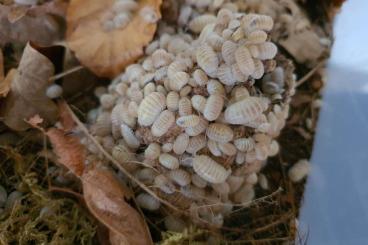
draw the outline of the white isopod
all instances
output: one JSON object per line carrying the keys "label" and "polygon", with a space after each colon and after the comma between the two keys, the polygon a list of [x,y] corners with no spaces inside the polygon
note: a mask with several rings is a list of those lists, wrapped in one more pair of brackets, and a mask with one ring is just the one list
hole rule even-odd
{"label": "white isopod", "polygon": [[201,46],[197,48],[196,53],[196,59],[198,64],[202,69],[204,71],[210,76],[214,76],[216,73],[217,69],[219,65],[219,61],[216,53],[212,48],[212,47],[206,44],[202,44]]}
{"label": "white isopod", "polygon": [[193,163],[193,168],[196,173],[197,174],[202,178],[210,183],[221,183],[225,182],[228,177],[231,173],[231,171],[226,169],[221,165],[209,157],[205,155],[199,155],[194,158]]}
{"label": "white isopod", "polygon": [[211,79],[207,84],[207,90],[210,95],[214,94],[218,94],[223,95],[225,94],[225,89],[223,85],[218,81],[217,80]]}
{"label": "white isopod", "polygon": [[261,115],[267,109],[269,105],[269,101],[267,98],[259,97],[247,97],[227,107],[224,114],[226,121],[231,124],[245,124],[249,123],[253,121]]}
{"label": "white isopod", "polygon": [[159,209],[160,207],[160,201],[150,195],[146,193],[141,193],[136,197],[136,201],[138,205],[139,206],[143,208],[151,211],[155,211]]}
{"label": "white isopod", "polygon": [[191,179],[191,180],[193,184],[194,185],[199,188],[205,188],[207,186],[207,182],[202,178],[198,175],[196,174],[192,174]]}
{"label": "white isopod", "polygon": [[301,160],[300,160],[291,167],[288,172],[288,175],[292,182],[298,182],[302,180],[309,174],[311,166],[307,159],[303,159]]}
{"label": "white isopod", "polygon": [[154,51],[152,55],[152,61],[155,68],[159,68],[164,66],[168,66],[172,61],[172,56],[163,49],[158,49]]}
{"label": "white isopod", "polygon": [[190,136],[196,136],[204,132],[206,129],[208,125],[208,121],[201,117],[199,122],[196,126],[192,127],[185,128],[185,132]]}
{"label": "white isopod", "polygon": [[262,78],[262,77],[264,74],[264,67],[263,63],[259,60],[257,59],[252,60],[254,61],[254,65],[255,67],[254,71],[251,75],[254,79],[258,79]]}
{"label": "white isopod", "polygon": [[231,156],[235,156],[237,152],[237,150],[235,146],[233,144],[229,143],[220,143],[219,142],[218,147],[224,155]]}
{"label": "white isopod", "polygon": [[226,63],[226,64],[230,65],[234,63],[235,63],[235,53],[237,49],[237,44],[229,40],[228,40],[223,43],[223,44],[221,52],[223,58]]}
{"label": "white isopod", "polygon": [[206,134],[208,138],[217,142],[224,143],[226,143],[232,140],[234,135],[234,133],[232,129],[228,126],[224,124],[218,123],[213,123],[209,125],[206,131]]}
{"label": "white isopod", "polygon": [[204,118],[208,120],[209,121],[213,121],[217,119],[221,113],[224,105],[224,99],[222,95],[216,94],[211,94],[207,100],[203,113]]}
{"label": "white isopod", "polygon": [[189,138],[189,143],[187,147],[186,152],[190,153],[191,154],[195,154],[199,151],[205,147],[207,142],[205,136],[202,134]]}
{"label": "white isopod", "polygon": [[174,90],[175,91],[179,91],[187,84],[188,84],[190,76],[185,72],[176,72],[170,79],[170,89]]}
{"label": "white isopod", "polygon": [[165,176],[161,174],[161,175],[156,176],[154,180],[154,185],[158,188],[163,192],[167,194],[171,194],[175,192],[176,189],[173,183]]}
{"label": "white isopod", "polygon": [[217,142],[213,140],[209,139],[207,143],[207,146],[212,155],[216,156],[217,157],[221,156],[222,154],[222,153],[219,147]]}
{"label": "white isopod", "polygon": [[140,142],[139,140],[134,133],[134,131],[128,126],[124,124],[122,124],[121,127],[121,134],[123,137],[125,141],[130,148],[135,149],[139,147],[140,146]]}
{"label": "white isopod", "polygon": [[146,85],[143,90],[144,96],[145,97],[146,97],[150,94],[156,91],[156,87],[154,83],[150,83],[146,84]]}
{"label": "white isopod", "polygon": [[163,110],[153,124],[151,128],[152,135],[158,137],[160,137],[167,133],[170,128],[175,122],[175,117],[174,113],[168,110]]}
{"label": "white isopod", "polygon": [[267,33],[261,30],[256,30],[252,32],[247,36],[247,43],[256,44],[265,42],[267,39]]}
{"label": "white isopod", "polygon": [[189,29],[194,32],[196,33],[200,33],[206,25],[216,22],[216,18],[214,15],[206,14],[205,15],[201,15],[196,17],[189,22]]}
{"label": "white isopod", "polygon": [[191,175],[186,171],[182,169],[175,169],[177,170],[172,170],[167,174],[170,179],[176,183],[181,186],[185,186],[189,184],[190,184],[191,180]]}
{"label": "white isopod", "polygon": [[238,47],[235,53],[235,59],[238,66],[241,72],[245,75],[249,75],[253,73],[255,69],[254,60],[253,62],[252,56],[247,47],[245,46],[241,46],[239,47]]}
{"label": "white isopod", "polygon": [[197,85],[202,86],[207,84],[208,80],[207,74],[202,70],[200,69],[196,69],[193,73],[192,75]]}
{"label": "white isopod", "polygon": [[140,125],[144,126],[148,126],[152,125],[161,112],[165,108],[166,104],[166,99],[164,95],[162,93],[158,92],[153,92],[143,99],[143,100],[139,106],[138,111],[138,121]]}
{"label": "white isopod", "polygon": [[217,75],[218,79],[225,85],[229,86],[233,86],[236,82],[237,80],[233,73],[232,68],[232,67],[225,64],[223,64],[218,68]]}
{"label": "white isopod", "polygon": [[184,153],[189,143],[189,135],[185,133],[183,133],[176,137],[173,145],[173,149],[174,153],[180,155]]}
{"label": "white isopod", "polygon": [[177,158],[167,153],[164,153],[159,156],[159,161],[161,165],[169,169],[175,169],[179,168],[179,162]]}
{"label": "white isopod", "polygon": [[227,182],[230,188],[230,193],[233,193],[237,191],[241,187],[244,182],[244,177],[240,176],[236,176],[232,175],[228,177]]}
{"label": "white isopod", "polygon": [[187,97],[183,97],[181,98],[180,98],[178,106],[179,111],[179,115],[182,116],[187,116],[192,114],[192,109],[191,100]]}
{"label": "white isopod", "polygon": [[270,42],[265,42],[258,45],[257,44],[258,53],[257,51],[258,55],[254,58],[257,58],[261,60],[265,60],[272,59],[276,56],[277,52],[277,47],[274,43]]}
{"label": "white isopod", "polygon": [[270,16],[264,15],[252,14],[248,14],[243,17],[242,22],[246,29],[249,30],[256,30],[260,29],[261,30],[268,31],[272,30],[273,26],[273,20]]}
{"label": "white isopod", "polygon": [[139,12],[140,15],[145,22],[150,23],[155,23],[160,19],[160,15],[158,15],[152,6],[144,6]]}
{"label": "white isopod", "polygon": [[196,95],[192,96],[191,100],[193,108],[199,112],[203,113],[206,105],[207,99],[203,96],[199,95]]}
{"label": "white isopod", "polygon": [[244,152],[250,151],[254,149],[255,143],[253,139],[254,138],[239,138],[235,140],[234,139],[234,144],[239,151]]}
{"label": "white isopod", "polygon": [[150,143],[147,148],[146,148],[144,152],[144,157],[147,159],[154,160],[158,158],[159,158],[161,152],[161,148],[159,144],[157,143]]}
{"label": "white isopod", "polygon": [[179,106],[179,95],[178,93],[174,91],[170,91],[167,95],[166,100],[166,102],[168,110],[173,111],[177,111]]}
{"label": "white isopod", "polygon": [[61,96],[63,92],[63,90],[61,86],[57,84],[53,84],[49,86],[48,86],[46,90],[46,96],[51,99],[55,99]]}

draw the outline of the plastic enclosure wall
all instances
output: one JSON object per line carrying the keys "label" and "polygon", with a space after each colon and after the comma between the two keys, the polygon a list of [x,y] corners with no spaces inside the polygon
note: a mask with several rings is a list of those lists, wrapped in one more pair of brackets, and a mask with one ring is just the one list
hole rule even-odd
{"label": "plastic enclosure wall", "polygon": [[323,104],[320,116],[312,158],[312,172],[308,179],[300,219],[300,241],[297,237],[297,244],[324,245],[359,245],[368,244],[368,93],[368,0],[348,0],[344,5],[342,11],[338,16],[334,28],[336,41],[333,48],[331,59],[328,66],[328,82],[324,92]]}

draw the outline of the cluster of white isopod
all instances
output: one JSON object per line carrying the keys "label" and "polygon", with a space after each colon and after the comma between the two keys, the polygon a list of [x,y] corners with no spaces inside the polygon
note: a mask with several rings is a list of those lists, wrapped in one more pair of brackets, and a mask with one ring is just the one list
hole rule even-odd
{"label": "cluster of white isopod", "polygon": [[[259,183],[261,187],[267,188],[267,179],[259,172],[269,156],[275,156],[280,149],[276,138],[285,124],[289,109],[288,104],[293,91],[294,82],[289,62],[281,57],[277,57],[277,46],[269,40],[268,34],[273,26],[273,18],[263,15],[239,13],[230,8],[222,7],[215,14],[208,12],[189,17],[173,33],[159,31],[157,37],[146,48],[146,55],[138,63],[128,66],[123,74],[113,81],[107,90],[99,87],[95,92],[99,98],[101,106],[89,112],[90,130],[94,136],[109,153],[140,181],[170,203],[189,212],[195,219],[221,226],[225,217],[237,206],[248,206],[255,196],[254,186]],[[138,204],[143,208],[154,211],[160,208],[160,201],[142,191],[138,191],[136,198]],[[90,154],[87,161],[104,160],[103,156],[95,145],[85,138],[81,140],[88,147]],[[173,220],[171,216],[164,222],[169,223]],[[183,12],[179,17],[183,22]]]}

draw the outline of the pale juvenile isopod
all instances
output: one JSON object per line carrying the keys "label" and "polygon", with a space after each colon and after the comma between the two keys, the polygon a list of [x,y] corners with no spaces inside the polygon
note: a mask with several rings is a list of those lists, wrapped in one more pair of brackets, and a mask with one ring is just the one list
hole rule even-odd
{"label": "pale juvenile isopod", "polygon": [[288,174],[289,177],[292,182],[298,182],[302,180],[309,174],[311,166],[307,159],[303,159],[301,160],[300,160],[296,163],[289,169]]}
{"label": "pale juvenile isopod", "polygon": [[221,36],[214,32],[207,36],[206,40],[211,46],[214,50],[221,50],[222,46],[224,42],[224,38]]}
{"label": "pale juvenile isopod", "polygon": [[198,200],[203,200],[204,197],[205,199],[206,193],[205,189],[196,187],[197,186],[190,185],[188,185],[180,188],[180,192],[185,196],[191,199]]}
{"label": "pale juvenile isopod", "polygon": [[271,73],[271,77],[274,82],[281,86],[284,86],[285,78],[284,69],[281,67],[276,67],[274,71]]}
{"label": "pale juvenile isopod", "polygon": [[164,153],[159,156],[159,161],[161,165],[167,168],[172,170],[175,169],[179,168],[179,162],[177,158],[167,153]]}
{"label": "pale juvenile isopod", "polygon": [[240,176],[236,176],[232,175],[228,177],[227,182],[229,186],[230,190],[230,193],[233,193],[237,191],[241,187],[244,182],[244,177]]}
{"label": "pale juvenile isopod", "polygon": [[200,117],[197,115],[195,115],[191,114],[193,115],[183,116],[179,117],[176,121],[176,124],[181,127],[186,128],[190,127],[194,127],[198,125],[200,121]]}
{"label": "pale juvenile isopod", "polygon": [[147,159],[153,160],[157,159],[160,155],[161,148],[159,144],[155,143],[150,143],[146,149],[145,149],[144,153],[144,157]]}
{"label": "pale juvenile isopod", "polygon": [[239,27],[241,23],[240,22],[240,21],[236,19],[233,19],[229,22],[228,27],[228,28],[233,29],[235,29]]}
{"label": "pale juvenile isopod", "polygon": [[221,156],[222,154],[222,153],[219,147],[217,142],[213,140],[209,139],[207,142],[207,146],[212,155],[216,156],[217,157]]}
{"label": "pale juvenile isopod", "polygon": [[222,33],[222,37],[227,40],[230,39],[233,33],[233,30],[232,30],[228,28],[224,29]]}
{"label": "pale juvenile isopod", "polygon": [[196,136],[204,132],[206,129],[208,125],[208,121],[201,117],[199,122],[196,126],[192,127],[185,128],[185,132],[190,136]]}
{"label": "pale juvenile isopod", "polygon": [[153,62],[151,57],[148,57],[143,61],[142,66],[145,71],[153,72],[155,68],[154,67]]}
{"label": "pale juvenile isopod", "polygon": [[139,206],[145,209],[152,211],[158,210],[160,207],[160,201],[150,195],[146,193],[141,193],[136,197],[136,201],[138,205]]}
{"label": "pale juvenile isopod", "polygon": [[200,67],[210,76],[214,76],[216,73],[217,69],[219,65],[219,61],[216,53],[212,48],[212,47],[206,44],[202,44],[201,46],[197,48],[196,53],[196,59],[199,66]]}
{"label": "pale juvenile isopod", "polygon": [[187,153],[183,153],[180,158],[180,164],[185,167],[190,167],[190,168],[192,167],[193,157],[192,155]]}
{"label": "pale juvenile isopod", "polygon": [[238,66],[241,72],[245,75],[249,75],[253,73],[255,69],[254,60],[253,62],[252,56],[247,47],[245,46],[241,46],[239,47],[238,47],[235,53],[235,59]]}
{"label": "pale juvenile isopod", "polygon": [[256,30],[252,32],[247,36],[247,43],[256,44],[265,42],[267,39],[267,33],[261,30]]}
{"label": "pale juvenile isopod", "polygon": [[128,162],[136,160],[135,155],[129,148],[124,145],[120,144],[121,145],[117,145],[113,148],[112,153],[113,158],[117,160],[118,162],[123,164]]}
{"label": "pale juvenile isopod", "polygon": [[181,186],[185,186],[189,184],[190,184],[191,180],[191,175],[186,171],[182,169],[174,169],[176,170],[172,170],[167,174],[170,179],[174,182]]}
{"label": "pale juvenile isopod", "polygon": [[53,85],[48,86],[46,90],[46,96],[51,99],[55,99],[60,97],[62,95],[63,91],[62,87],[60,85],[56,84],[51,84]]}
{"label": "pale juvenile isopod", "polygon": [[160,137],[167,133],[170,127],[174,124],[175,120],[175,116],[174,113],[168,110],[163,110],[158,117],[154,122],[151,128],[152,135],[158,137]]}
{"label": "pale juvenile isopod", "polygon": [[[154,41],[148,44],[146,48],[145,49],[145,53],[148,55],[152,55],[154,51],[158,49],[160,47],[159,40],[155,40],[157,41]],[[147,60],[148,59],[144,60],[147,61]]]}
{"label": "pale juvenile isopod", "polygon": [[237,42],[244,38],[245,36],[245,32],[243,28],[240,27],[238,28],[232,33],[231,38],[233,41]]}
{"label": "pale juvenile isopod", "polygon": [[159,188],[161,191],[167,194],[171,194],[175,192],[175,188],[174,184],[165,176],[163,175],[159,175],[155,177],[154,182],[155,187]]}
{"label": "pale juvenile isopod", "polygon": [[154,83],[149,83],[145,85],[144,90],[143,88],[144,97],[146,97],[150,94],[156,91],[156,87]]}
{"label": "pale juvenile isopod", "polygon": [[266,160],[269,154],[269,147],[268,147],[269,145],[265,143],[258,143],[255,145],[256,159],[258,160],[262,160],[260,161]]}
{"label": "pale juvenile isopod", "polygon": [[207,84],[208,80],[207,74],[202,70],[200,69],[196,69],[193,73],[192,75],[197,85],[202,86]]}
{"label": "pale juvenile isopod", "polygon": [[178,106],[179,111],[179,115],[182,116],[187,116],[192,114],[192,109],[191,100],[187,97],[183,97],[181,98],[180,98]]}
{"label": "pale juvenile isopod", "polygon": [[172,61],[172,56],[163,49],[156,49],[152,55],[152,61],[155,68],[159,68],[164,66],[168,66]]}
{"label": "pale juvenile isopod", "polygon": [[92,127],[91,129],[93,134],[97,136],[105,136],[110,134],[111,132],[112,125],[110,117],[111,117],[110,113],[106,112],[102,113],[97,117],[96,122]]}
{"label": "pale juvenile isopod", "polygon": [[226,63],[226,64],[230,65],[234,63],[235,63],[235,53],[237,48],[237,44],[229,40],[228,40],[223,43],[221,53],[223,58]]}
{"label": "pale juvenile isopod", "polygon": [[205,136],[202,134],[200,134],[200,135],[192,137],[189,139],[189,143],[187,147],[186,152],[190,153],[191,154],[195,154],[199,151],[205,147],[207,142]]}
{"label": "pale juvenile isopod", "polygon": [[180,218],[169,215],[170,216],[166,216],[164,220],[164,223],[167,230],[179,233],[182,233],[186,228],[187,227],[185,222],[181,219]]}
{"label": "pale juvenile isopod", "polygon": [[203,113],[206,105],[207,99],[203,96],[199,95],[196,95],[192,96],[191,100],[193,108],[199,112]]}
{"label": "pale juvenile isopod", "polygon": [[232,99],[237,102],[237,101],[241,100],[250,96],[249,92],[247,88],[242,86],[241,86],[234,88],[232,91]]}
{"label": "pale juvenile isopod", "polygon": [[179,91],[187,84],[188,84],[190,76],[185,72],[176,72],[170,79],[170,89],[174,90],[175,91]]}
{"label": "pale juvenile isopod", "polygon": [[147,185],[151,185],[153,183],[156,176],[157,175],[155,171],[151,168],[142,168],[144,169],[140,169],[135,172],[134,175],[137,179]]}
{"label": "pale juvenile isopod", "polygon": [[162,152],[167,153],[171,152],[173,148],[173,143],[168,143],[170,142],[163,144],[161,148],[162,150]]}
{"label": "pale juvenile isopod", "polygon": [[178,19],[178,24],[181,26],[183,26],[187,24],[191,15],[193,11],[193,9],[189,6],[182,6],[180,10],[179,16]]}
{"label": "pale juvenile isopod", "polygon": [[137,110],[138,112],[138,106],[137,102],[133,101],[131,101],[128,106],[128,111],[129,115],[135,118],[138,117]]}
{"label": "pale juvenile isopod", "polygon": [[173,147],[173,152],[176,154],[180,155],[184,153],[189,143],[189,135],[185,133],[183,133],[178,136],[177,137],[174,142]]}
{"label": "pale juvenile isopod", "polygon": [[[115,15],[112,20],[113,26],[113,27],[117,29],[119,28],[123,28],[127,26],[131,20],[132,19],[132,15],[128,12],[123,12]],[[108,30],[112,27],[109,26],[110,22],[108,21],[104,23],[104,27],[107,31]]]}
{"label": "pale juvenile isopod", "polygon": [[225,64],[223,64],[218,68],[217,75],[218,79],[225,85],[229,86],[233,86],[236,82],[237,80],[232,71],[232,67]]}
{"label": "pale juvenile isopod", "polygon": [[233,75],[233,76],[236,80],[238,82],[246,82],[248,80],[249,76],[248,74],[246,75],[242,73],[240,69],[238,64],[236,63],[232,65],[231,66],[231,71]]}
{"label": "pale juvenile isopod", "polygon": [[255,185],[258,181],[258,177],[256,173],[252,173],[248,175],[245,179],[246,182],[252,185]]}
{"label": "pale juvenile isopod", "polygon": [[234,139],[234,144],[239,151],[244,152],[250,151],[254,149],[255,143],[253,139],[254,138],[239,138],[235,140]]}
{"label": "pale juvenile isopod", "polygon": [[134,133],[134,131],[128,126],[124,124],[122,124],[121,127],[121,134],[123,137],[125,141],[130,148],[135,149],[139,147],[140,146],[140,142],[139,140]]}
{"label": "pale juvenile isopod", "polygon": [[239,151],[238,151],[236,155],[236,156],[235,160],[236,164],[240,165],[244,163],[245,163],[246,159],[246,153]]}
{"label": "pale juvenile isopod", "polygon": [[211,79],[207,84],[207,90],[210,95],[214,94],[218,94],[223,95],[225,94],[225,89],[223,85],[218,81],[217,80]]}
{"label": "pale juvenile isopod", "polygon": [[261,188],[265,190],[268,190],[269,188],[268,180],[266,176],[263,174],[259,174],[258,178],[258,182]]}
{"label": "pale juvenile isopod", "polygon": [[225,182],[228,177],[231,173],[231,171],[226,169],[221,165],[209,157],[205,155],[199,155],[194,158],[193,163],[193,168],[196,173],[197,174],[202,178],[210,183],[221,183]]}
{"label": "pale juvenile isopod", "polygon": [[224,99],[222,95],[217,94],[213,94],[208,97],[203,113],[203,116],[209,121],[213,121],[217,119],[221,113],[224,105]]}
{"label": "pale juvenile isopod", "polygon": [[276,140],[272,140],[271,144],[269,146],[269,150],[268,155],[272,157],[278,154],[279,152],[280,147],[278,142]]}
{"label": "pale juvenile isopod", "polygon": [[156,82],[160,82],[165,78],[166,78],[168,72],[168,68],[169,67],[166,66],[162,67],[158,69],[154,72],[154,79]]}
{"label": "pale juvenile isopod", "polygon": [[215,192],[216,192],[220,195],[224,195],[225,196],[229,194],[230,192],[230,187],[228,183],[226,182],[222,182],[224,183],[214,184],[211,185]]}
{"label": "pale juvenile isopod", "polygon": [[138,121],[140,125],[144,126],[148,126],[152,125],[161,112],[165,108],[166,104],[166,100],[165,96],[161,93],[157,92],[153,92],[143,99],[143,100],[139,106],[138,111]]}
{"label": "pale juvenile isopod", "polygon": [[267,98],[259,97],[247,97],[227,107],[224,114],[226,121],[231,124],[246,124],[253,121],[261,115],[267,109],[269,105],[269,101]]}
{"label": "pale juvenile isopod", "polygon": [[257,58],[261,60],[265,60],[272,59],[276,56],[277,52],[277,47],[274,43],[270,42],[265,42],[258,45],[257,44],[258,54],[255,58]]}
{"label": "pale juvenile isopod", "polygon": [[198,175],[196,174],[192,174],[191,179],[191,180],[193,184],[194,185],[199,188],[205,188],[207,186],[207,182],[202,178]]}
{"label": "pale juvenile isopod", "polygon": [[169,79],[172,79],[174,75],[178,72],[182,72],[186,70],[187,68],[187,66],[185,62],[181,60],[176,60],[170,64],[167,69],[167,77],[168,75]]}
{"label": "pale juvenile isopod", "polygon": [[181,89],[179,95],[180,93],[180,97],[185,97],[189,95],[192,91],[192,87],[193,86],[187,85],[185,86]]}
{"label": "pale juvenile isopod", "polygon": [[179,106],[179,95],[178,93],[174,91],[170,91],[167,95],[166,100],[167,108],[171,111],[177,111]]}
{"label": "pale juvenile isopod", "polygon": [[254,60],[254,64],[255,68],[254,71],[251,75],[254,79],[258,79],[262,78],[262,77],[264,74],[264,66],[262,62],[258,59],[254,59],[253,62]]}
{"label": "pale juvenile isopod", "polygon": [[196,33],[200,33],[206,25],[216,22],[216,18],[214,15],[206,14],[205,15],[201,15],[196,17],[189,22],[189,29],[194,32]]}
{"label": "pale juvenile isopod", "polygon": [[242,22],[245,26],[244,27],[248,30],[261,30],[268,31],[272,30],[273,26],[273,20],[270,16],[264,15],[252,14],[248,14],[243,17]]}
{"label": "pale juvenile isopod", "polygon": [[237,152],[237,150],[235,146],[233,144],[229,143],[219,143],[218,146],[221,151],[224,155],[231,156],[235,156]]}
{"label": "pale juvenile isopod", "polygon": [[209,125],[206,131],[206,134],[208,138],[217,142],[224,143],[226,143],[232,140],[234,135],[234,133],[232,129],[228,126],[224,124],[218,123],[213,123]]}

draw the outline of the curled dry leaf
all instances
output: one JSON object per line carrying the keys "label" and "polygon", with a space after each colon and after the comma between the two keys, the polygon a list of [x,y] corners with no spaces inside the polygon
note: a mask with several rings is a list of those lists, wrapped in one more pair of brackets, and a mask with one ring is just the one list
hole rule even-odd
{"label": "curled dry leaf", "polygon": [[104,30],[103,23],[104,18],[112,11],[112,7],[115,2],[114,0],[92,0],[88,1],[82,0],[72,0],[68,8],[67,15],[67,42],[70,49],[74,51],[76,56],[81,62],[84,65],[91,69],[96,75],[112,78],[121,73],[124,67],[133,62],[144,53],[143,46],[147,45],[152,39],[156,29],[156,24],[146,22],[139,13],[140,10],[147,7],[151,7],[157,16],[161,18],[160,7],[162,0],[143,0],[139,1],[137,9],[127,26],[123,28],[118,28],[108,31]]}
{"label": "curled dry leaf", "polygon": [[142,245],[153,244],[149,233],[145,223],[140,214],[127,203],[125,202],[124,198],[127,194],[125,189],[121,185],[114,175],[109,170],[98,168],[94,168],[86,170],[82,177],[83,190],[86,203],[90,211],[103,223],[111,230],[112,237],[109,238],[115,242],[112,244],[123,244]]}
{"label": "curled dry leaf", "polygon": [[54,102],[47,97],[45,92],[48,85],[48,79],[53,75],[54,71],[53,65],[48,58],[43,55],[29,44],[25,47],[18,69],[15,73],[13,81],[11,83],[11,90],[8,95],[0,112],[4,122],[7,126],[15,130],[21,131],[31,127],[24,120],[29,118],[38,113],[47,123],[54,123],[58,115],[58,109]]}

